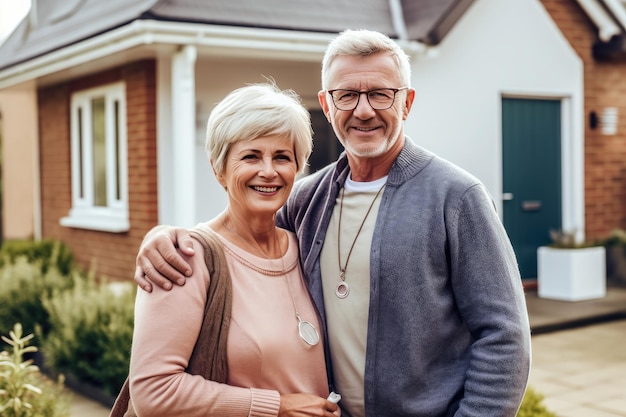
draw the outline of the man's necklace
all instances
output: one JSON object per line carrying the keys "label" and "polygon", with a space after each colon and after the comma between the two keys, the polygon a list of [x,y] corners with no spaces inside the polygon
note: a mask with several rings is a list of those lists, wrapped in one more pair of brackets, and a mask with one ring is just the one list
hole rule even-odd
{"label": "man's necklace", "polygon": [[[280,257],[282,265],[282,275],[284,276],[293,307],[295,317],[298,322],[298,332],[301,339],[310,346],[314,346],[318,344],[320,339],[318,332],[314,325],[307,321],[302,319],[298,311],[292,291],[289,278],[285,272],[284,256],[282,256],[282,250],[279,239],[278,233],[275,229],[275,238],[278,243]],[[249,244],[247,240],[242,237],[237,231],[232,229],[223,221],[222,223],[225,228],[243,242]],[[271,261],[270,257],[265,253],[253,238],[252,238],[255,247],[265,258]]]}
{"label": "man's necklace", "polygon": [[339,277],[340,281],[336,287],[335,293],[338,298],[343,299],[347,297],[350,292],[350,288],[348,284],[345,280],[346,269],[356,242],[364,225],[369,214],[372,209],[375,202],[383,189],[385,185],[383,185],[377,192],[368,209],[359,227],[356,235],[350,247],[345,264],[342,267],[341,256],[341,226],[344,192],[345,188],[342,188],[340,202],[340,206],[338,226],[338,261],[340,273]]}

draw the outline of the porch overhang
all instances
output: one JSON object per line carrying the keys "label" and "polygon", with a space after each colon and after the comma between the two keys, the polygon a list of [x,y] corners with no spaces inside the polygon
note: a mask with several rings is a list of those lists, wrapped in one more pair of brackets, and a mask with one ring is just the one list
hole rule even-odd
{"label": "porch overhang", "polygon": [[[199,55],[210,54],[215,56],[294,60],[299,61],[320,62],[327,45],[337,35],[333,33],[318,33],[287,30],[234,27],[215,25],[158,21],[154,20],[136,20],[124,26],[66,47],[0,70],[0,89],[6,88],[31,80],[38,80],[38,84],[45,84],[75,77],[78,67],[95,67],[99,70],[119,64],[119,60],[130,59],[129,52],[134,59],[144,56],[157,56],[163,52],[172,54],[184,46],[196,46]],[[426,51],[426,46],[420,42],[409,40],[397,41],[409,55],[414,56]]]}

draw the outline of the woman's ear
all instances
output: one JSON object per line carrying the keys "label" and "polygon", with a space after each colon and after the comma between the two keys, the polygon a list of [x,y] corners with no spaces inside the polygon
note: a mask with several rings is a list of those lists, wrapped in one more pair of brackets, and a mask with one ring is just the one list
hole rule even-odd
{"label": "woman's ear", "polygon": [[222,187],[226,190],[227,188],[225,179],[223,175],[223,174],[217,172],[213,164],[213,161],[210,161],[211,167],[213,171],[215,177]]}

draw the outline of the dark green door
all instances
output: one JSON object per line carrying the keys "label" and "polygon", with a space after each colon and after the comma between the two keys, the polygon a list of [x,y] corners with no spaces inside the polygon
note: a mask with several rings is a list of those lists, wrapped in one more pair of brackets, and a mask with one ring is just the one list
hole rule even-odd
{"label": "dark green door", "polygon": [[503,221],[518,259],[522,278],[537,278],[537,248],[550,243],[549,230],[561,228],[561,103],[557,100],[536,100],[504,98],[502,102],[503,177]]}

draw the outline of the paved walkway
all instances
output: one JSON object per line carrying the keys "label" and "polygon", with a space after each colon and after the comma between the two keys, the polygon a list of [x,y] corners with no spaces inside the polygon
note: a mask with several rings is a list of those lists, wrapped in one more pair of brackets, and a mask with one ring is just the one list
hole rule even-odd
{"label": "paved walkway", "polygon": [[73,399],[70,412],[70,417],[108,417],[110,410],[106,407],[79,394],[73,392]]}
{"label": "paved walkway", "polygon": [[626,320],[616,320],[567,330],[541,334],[532,337],[533,361],[529,384],[545,397],[544,405],[560,417],[626,417]]}
{"label": "paved walkway", "polygon": [[[604,299],[575,302],[556,301],[539,299],[533,290],[527,291],[527,301],[532,330],[533,361],[529,385],[545,397],[544,404],[559,417],[626,417],[626,288],[611,288]],[[70,417],[108,417],[108,408],[75,393]]]}

